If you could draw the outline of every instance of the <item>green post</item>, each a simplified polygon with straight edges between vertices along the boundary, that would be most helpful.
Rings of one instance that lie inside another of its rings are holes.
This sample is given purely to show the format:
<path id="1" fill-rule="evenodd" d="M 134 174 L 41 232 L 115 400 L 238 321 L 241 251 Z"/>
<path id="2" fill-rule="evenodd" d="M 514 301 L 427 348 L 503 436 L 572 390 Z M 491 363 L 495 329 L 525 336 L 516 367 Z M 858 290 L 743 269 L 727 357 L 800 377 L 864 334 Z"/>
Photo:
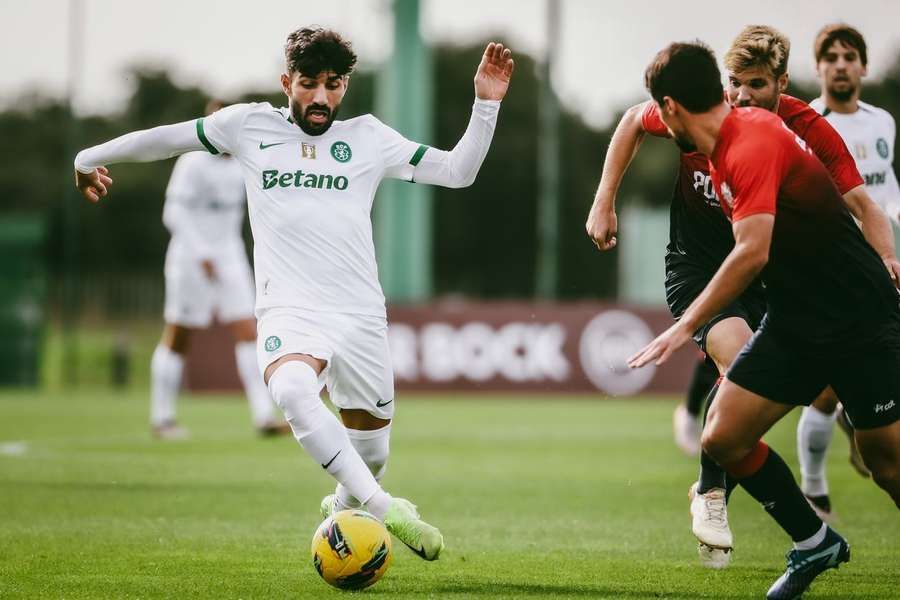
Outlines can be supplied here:
<path id="1" fill-rule="evenodd" d="M 551 73 L 558 48 L 559 34 L 559 0 L 547 0 L 547 49 L 541 69 L 539 105 L 538 163 L 539 190 L 537 219 L 538 237 L 538 256 L 536 290 L 539 298 L 554 299 L 558 293 L 559 231 L 559 200 L 560 180 L 559 147 L 560 109 L 558 99 L 552 88 Z"/>
<path id="2" fill-rule="evenodd" d="M 421 301 L 429 298 L 432 292 L 432 220 L 431 211 L 432 195 L 430 187 L 393 180 L 385 180 L 380 186 L 375 207 L 375 239 L 381 283 L 388 301 Z M 376 81 L 376 116 L 411 140 L 425 144 L 432 144 L 433 66 L 431 51 L 422 41 L 419 30 L 419 0 L 396 0 L 393 4 L 395 25 L 393 54 L 385 64 Z"/>

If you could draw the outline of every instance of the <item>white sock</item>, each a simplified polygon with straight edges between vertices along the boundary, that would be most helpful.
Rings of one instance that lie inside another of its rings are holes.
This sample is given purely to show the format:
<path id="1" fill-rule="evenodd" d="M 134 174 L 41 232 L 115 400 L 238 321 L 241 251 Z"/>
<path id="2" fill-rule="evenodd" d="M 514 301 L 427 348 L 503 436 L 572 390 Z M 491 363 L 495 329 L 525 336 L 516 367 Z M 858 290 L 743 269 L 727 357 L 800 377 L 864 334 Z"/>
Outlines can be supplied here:
<path id="1" fill-rule="evenodd" d="M 151 365 L 151 425 L 157 426 L 175 419 L 175 402 L 180 389 L 184 362 L 184 357 L 161 344 L 156 347 L 152 356 Z"/>
<path id="2" fill-rule="evenodd" d="M 803 409 L 797 428 L 797 441 L 798 455 L 801 471 L 801 489 L 807 496 L 819 496 L 828 494 L 828 485 L 826 475 L 826 465 L 827 451 L 832 439 L 834 422 L 837 415 L 837 411 L 829 415 L 820 411 L 813 406 L 808 406 Z"/>
<path id="3" fill-rule="evenodd" d="M 333 413 L 328 410 L 319 397 L 320 384 L 312 367 L 300 361 L 290 361 L 278 367 L 269 380 L 269 389 L 274 400 L 282 410 L 296 438 L 307 453 L 354 496 L 364 503 L 374 502 L 381 514 L 371 511 L 377 518 L 383 518 L 391 498 L 383 491 L 365 463 L 351 443 L 346 430 Z"/>
<path id="4" fill-rule="evenodd" d="M 824 522 L 819 531 L 811 537 L 801 541 L 794 543 L 794 547 L 799 550 L 810 550 L 821 544 L 825 537 L 827 532 L 827 526 Z"/>
<path id="5" fill-rule="evenodd" d="M 391 424 L 376 430 L 358 430 L 347 428 L 346 430 L 352 444 L 368 467 L 377 481 L 381 481 L 386 470 L 386 465 L 389 453 L 389 444 L 391 428 Z M 339 483 L 336 487 L 335 494 L 336 499 L 335 510 L 342 510 L 354 508 L 358 508 L 363 505 L 358 499 L 351 495 L 347 489 Z"/>
<path id="6" fill-rule="evenodd" d="M 252 420 L 257 428 L 274 421 L 274 406 L 259 369 L 255 342 L 238 342 L 235 346 L 235 355 L 238 372 L 244 387 L 250 408 Z"/>

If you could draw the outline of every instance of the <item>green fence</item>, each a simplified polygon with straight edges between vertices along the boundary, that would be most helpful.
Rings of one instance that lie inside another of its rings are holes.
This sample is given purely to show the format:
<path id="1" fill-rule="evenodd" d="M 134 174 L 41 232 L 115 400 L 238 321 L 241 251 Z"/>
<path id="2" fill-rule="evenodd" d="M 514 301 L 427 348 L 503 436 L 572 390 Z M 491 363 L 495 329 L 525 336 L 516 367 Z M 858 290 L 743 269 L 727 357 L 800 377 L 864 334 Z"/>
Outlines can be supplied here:
<path id="1" fill-rule="evenodd" d="M 43 251 L 45 228 L 43 219 L 34 217 L 5 217 L 0 223 L 0 385 L 37 385 L 43 326 L 45 318 L 45 306 L 46 286 Z"/>

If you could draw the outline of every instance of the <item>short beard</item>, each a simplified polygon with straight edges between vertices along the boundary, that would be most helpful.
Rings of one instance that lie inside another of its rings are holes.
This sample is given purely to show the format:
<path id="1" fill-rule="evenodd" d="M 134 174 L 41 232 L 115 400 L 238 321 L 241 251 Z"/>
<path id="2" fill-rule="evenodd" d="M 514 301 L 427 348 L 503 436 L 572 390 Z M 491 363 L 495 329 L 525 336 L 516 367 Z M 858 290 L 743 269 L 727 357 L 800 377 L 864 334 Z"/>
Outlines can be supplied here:
<path id="1" fill-rule="evenodd" d="M 292 102 L 290 102 L 290 109 L 294 122 L 300 127 L 302 131 L 308 135 L 315 136 L 321 135 L 327 132 L 330 128 L 337 116 L 340 105 L 336 106 L 329 110 L 329 117 L 326 122 L 319 124 L 308 121 L 305 114 L 301 114 L 299 106 Z M 306 109 L 307 114 L 312 106 L 312 105 Z"/>
<path id="2" fill-rule="evenodd" d="M 833 88 L 828 88 L 828 95 L 832 97 L 836 101 L 844 103 L 850 101 L 853 97 L 856 92 L 856 87 L 849 87 L 844 90 L 836 90 Z"/>

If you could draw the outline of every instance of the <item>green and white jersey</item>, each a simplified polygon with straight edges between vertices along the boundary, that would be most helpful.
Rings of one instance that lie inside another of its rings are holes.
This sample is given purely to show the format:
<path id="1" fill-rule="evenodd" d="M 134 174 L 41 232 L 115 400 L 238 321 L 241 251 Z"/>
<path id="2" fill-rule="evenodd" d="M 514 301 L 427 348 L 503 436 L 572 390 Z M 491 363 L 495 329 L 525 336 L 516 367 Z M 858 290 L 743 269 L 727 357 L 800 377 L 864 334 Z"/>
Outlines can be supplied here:
<path id="1" fill-rule="evenodd" d="M 829 111 L 820 97 L 810 103 L 811 107 L 824 116 L 842 137 L 855 160 L 858 169 L 865 181 L 867 193 L 888 215 L 895 223 L 900 222 L 900 187 L 893 169 L 893 164 L 896 127 L 893 117 L 885 110 L 863 102 L 859 102 L 859 109 L 853 113 L 848 114 Z"/>
<path id="2" fill-rule="evenodd" d="M 467 129 L 451 152 L 430 148 L 411 142 L 370 115 L 333 123 L 327 133 L 310 137 L 291 121 L 289 111 L 266 103 L 234 105 L 221 110 L 208 117 L 129 133 L 79 152 L 74 161 L 75 168 L 85 175 L 106 164 L 154 161 L 204 148 L 212 154 L 228 153 L 238 160 L 247 194 L 250 221 L 254 239 L 257 309 L 288 307 L 353 314 L 385 316 L 384 297 L 378 281 L 370 215 L 374 195 L 381 180 L 386 177 L 456 188 L 472 185 L 488 151 L 497 122 L 500 101 L 475 99 Z"/>
<path id="3" fill-rule="evenodd" d="M 370 213 L 377 188 L 384 177 L 412 180 L 415 167 L 428 149 L 407 139 L 371 115 L 335 122 L 326 133 L 318 136 L 307 135 L 292 120 L 288 108 L 274 108 L 268 103 L 236 104 L 197 121 L 197 135 L 210 153 L 228 152 L 240 162 L 247 194 L 250 223 L 253 231 L 257 310 L 280 305 L 333 312 L 385 316 L 385 300 L 378 278 Z"/>

